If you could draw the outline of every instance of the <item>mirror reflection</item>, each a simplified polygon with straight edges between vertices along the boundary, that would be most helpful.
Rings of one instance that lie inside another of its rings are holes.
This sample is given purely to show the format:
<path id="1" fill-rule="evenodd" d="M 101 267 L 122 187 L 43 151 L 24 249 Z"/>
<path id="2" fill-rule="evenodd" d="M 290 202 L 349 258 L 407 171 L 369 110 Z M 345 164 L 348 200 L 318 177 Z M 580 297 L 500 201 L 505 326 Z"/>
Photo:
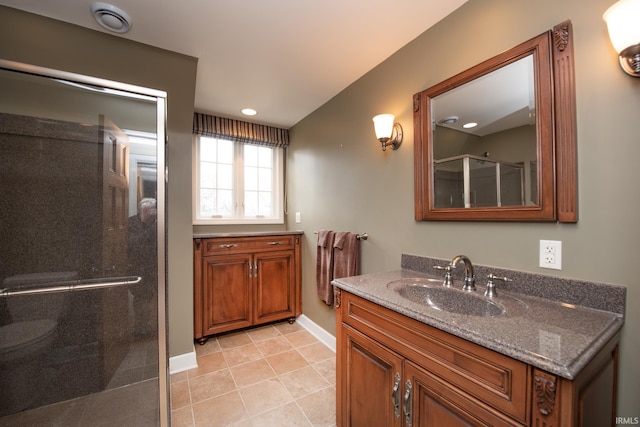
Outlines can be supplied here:
<path id="1" fill-rule="evenodd" d="M 536 120 L 535 77 L 532 54 L 436 96 L 431 101 L 433 128 L 433 166 L 434 208 L 464 208 L 518 206 L 531 206 L 537 204 L 536 177 Z"/>

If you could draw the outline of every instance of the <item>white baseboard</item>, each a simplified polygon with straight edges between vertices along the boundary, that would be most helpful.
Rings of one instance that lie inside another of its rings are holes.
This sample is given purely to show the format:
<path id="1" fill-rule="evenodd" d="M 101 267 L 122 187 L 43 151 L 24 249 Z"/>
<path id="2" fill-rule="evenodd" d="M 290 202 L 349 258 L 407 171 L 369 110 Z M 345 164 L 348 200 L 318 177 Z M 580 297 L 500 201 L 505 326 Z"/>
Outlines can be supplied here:
<path id="1" fill-rule="evenodd" d="M 304 315 L 300 315 L 296 320 L 297 323 L 314 336 L 321 342 L 334 352 L 336 352 L 336 338 Z M 170 374 L 174 374 L 198 367 L 197 362 L 195 347 L 192 352 L 170 357 L 169 362 L 169 370 Z"/>
<path id="2" fill-rule="evenodd" d="M 296 319 L 296 322 L 300 324 L 304 328 L 329 348 L 335 353 L 336 351 L 336 337 L 335 337 L 315 323 L 303 314 Z"/>
<path id="3" fill-rule="evenodd" d="M 169 370 L 170 374 L 174 374 L 198 367 L 196 353 L 194 348 L 192 352 L 170 357 L 169 362 Z"/>

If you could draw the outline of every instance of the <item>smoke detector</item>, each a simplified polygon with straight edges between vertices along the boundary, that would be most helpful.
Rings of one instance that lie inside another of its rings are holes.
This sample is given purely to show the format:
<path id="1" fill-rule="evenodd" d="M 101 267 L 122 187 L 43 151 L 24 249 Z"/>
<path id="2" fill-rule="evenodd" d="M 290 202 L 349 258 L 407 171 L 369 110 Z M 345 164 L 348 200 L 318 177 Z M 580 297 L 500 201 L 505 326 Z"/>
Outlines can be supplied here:
<path id="1" fill-rule="evenodd" d="M 111 4 L 100 2 L 96 2 L 91 7 L 91 11 L 99 25 L 110 31 L 118 33 L 125 33 L 132 27 L 132 21 L 128 14 L 121 9 Z"/>

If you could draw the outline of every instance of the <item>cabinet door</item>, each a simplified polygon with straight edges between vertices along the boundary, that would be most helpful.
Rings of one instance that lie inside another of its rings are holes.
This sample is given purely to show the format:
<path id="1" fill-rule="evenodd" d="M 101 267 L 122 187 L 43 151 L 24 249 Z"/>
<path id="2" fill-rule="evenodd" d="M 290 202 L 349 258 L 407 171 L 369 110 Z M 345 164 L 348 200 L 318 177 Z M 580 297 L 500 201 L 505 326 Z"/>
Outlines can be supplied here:
<path id="1" fill-rule="evenodd" d="M 341 374 L 338 379 L 341 390 L 340 397 L 342 401 L 338 403 L 338 425 L 345 427 L 398 427 L 402 425 L 402 358 L 378 343 L 344 324 L 338 349 L 343 350 L 338 353 Z"/>
<path id="2" fill-rule="evenodd" d="M 404 426 L 411 427 L 461 427 L 492 426 L 496 427 L 505 426 L 519 426 L 522 425 L 510 419 L 468 395 L 437 376 L 406 360 L 404 367 L 405 371 L 405 393 L 407 388 L 406 384 L 410 383 L 410 396 L 404 404 L 408 415 Z"/>
<path id="3" fill-rule="evenodd" d="M 248 254 L 240 254 L 236 255 L 227 255 L 204 257 L 202 266 L 203 296 L 202 307 L 203 335 L 208 335 L 245 327 L 252 325 L 252 291 L 251 280 L 249 271 L 252 264 L 252 256 Z"/>
<path id="4" fill-rule="evenodd" d="M 258 324 L 291 317 L 295 317 L 295 263 L 294 251 L 280 251 L 278 252 L 256 253 L 254 257 L 254 265 L 253 272 L 255 283 L 255 303 L 254 322 Z"/>

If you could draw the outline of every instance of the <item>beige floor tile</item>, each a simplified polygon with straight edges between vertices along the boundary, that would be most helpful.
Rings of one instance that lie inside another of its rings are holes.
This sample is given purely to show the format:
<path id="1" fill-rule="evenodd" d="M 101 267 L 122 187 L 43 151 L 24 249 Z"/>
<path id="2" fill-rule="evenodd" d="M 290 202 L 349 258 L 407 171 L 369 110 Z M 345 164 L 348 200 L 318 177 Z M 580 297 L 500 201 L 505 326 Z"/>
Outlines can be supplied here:
<path id="1" fill-rule="evenodd" d="M 228 367 L 226 360 L 221 352 L 216 352 L 218 353 L 213 353 L 197 358 L 198 367 L 188 371 L 188 376 L 190 380 L 199 376 L 208 374 Z"/>
<path id="2" fill-rule="evenodd" d="M 311 344 L 300 347 L 297 348 L 298 352 L 310 363 L 314 363 L 331 358 L 335 359 L 335 353 L 325 345 L 319 342 L 316 342 Z"/>
<path id="3" fill-rule="evenodd" d="M 281 335 L 279 331 L 272 325 L 266 326 L 248 330 L 247 333 L 253 342 L 258 342 L 266 340 Z"/>
<path id="4" fill-rule="evenodd" d="M 269 356 L 287 351 L 292 349 L 293 347 L 289 341 L 283 336 L 279 336 L 274 338 L 268 339 L 264 341 L 257 342 L 256 345 L 261 352 L 265 356 Z"/>
<path id="5" fill-rule="evenodd" d="M 178 409 L 190 406 L 191 402 L 189 387 L 189 383 L 186 381 L 181 381 L 183 382 L 172 383 L 170 388 L 171 409 Z"/>
<path id="6" fill-rule="evenodd" d="M 299 347 L 311 344 L 318 342 L 316 338 L 306 330 L 299 330 L 301 331 L 294 332 L 286 335 L 287 340 L 295 347 Z"/>
<path id="7" fill-rule="evenodd" d="M 330 387 L 297 400 L 296 402 L 314 426 L 334 426 L 336 422 L 335 388 Z"/>
<path id="8" fill-rule="evenodd" d="M 252 416 L 266 412 L 293 401 L 293 399 L 291 395 L 280 381 L 276 378 L 273 378 L 238 390 L 241 395 L 249 416 Z"/>
<path id="9" fill-rule="evenodd" d="M 300 331 L 305 329 L 297 323 L 295 321 L 292 325 L 287 322 L 281 322 L 274 325 L 274 326 L 280 333 L 284 335 Z"/>
<path id="10" fill-rule="evenodd" d="M 236 332 L 230 333 L 217 337 L 217 340 L 222 350 L 228 349 L 232 348 L 246 345 L 252 343 L 250 338 L 246 331 L 240 331 Z"/>
<path id="11" fill-rule="evenodd" d="M 324 377 L 311 366 L 307 366 L 307 367 L 281 375 L 279 378 L 293 397 L 297 399 L 328 387 L 331 385 Z"/>
<path id="12" fill-rule="evenodd" d="M 261 359 L 255 361 L 246 363 L 241 365 L 236 365 L 230 368 L 232 374 L 238 388 L 240 388 L 263 381 L 276 376 L 275 372 L 267 362 L 266 360 Z"/>
<path id="13" fill-rule="evenodd" d="M 279 375 L 299 369 L 309 365 L 309 364 L 303 356 L 295 350 L 291 350 L 286 352 L 277 354 L 266 358 L 268 362 L 277 374 Z"/>
<path id="14" fill-rule="evenodd" d="M 247 414 L 241 397 L 237 390 L 232 392 L 200 402 L 193 405 L 193 412 L 196 427 L 211 427 L 226 426 L 246 418 Z"/>
<path id="15" fill-rule="evenodd" d="M 329 381 L 331 385 L 335 386 L 336 382 L 336 368 L 335 353 L 333 358 L 324 360 L 320 362 L 314 363 L 312 366 Z"/>
<path id="16" fill-rule="evenodd" d="M 191 406 L 183 408 L 174 410 L 171 411 L 171 427 L 193 427 L 195 426 L 193 418 L 192 410 Z"/>
<path id="17" fill-rule="evenodd" d="M 189 380 L 189 386 L 192 402 L 194 404 L 198 402 L 216 397 L 223 394 L 228 393 L 236 389 L 236 385 L 229 369 L 225 369 L 197 377 Z"/>
<path id="18" fill-rule="evenodd" d="M 312 424 L 308 420 L 299 407 L 294 403 L 289 403 L 262 414 L 257 415 L 248 419 L 239 422 L 233 425 L 233 427 L 312 427 Z"/>
<path id="19" fill-rule="evenodd" d="M 221 351 L 221 347 L 219 342 L 217 338 L 210 338 L 206 343 L 202 344 L 196 343 L 195 346 L 196 356 L 199 357 L 204 356 L 208 354 L 219 352 Z"/>
<path id="20" fill-rule="evenodd" d="M 250 344 L 232 348 L 227 350 L 223 350 L 222 354 L 223 354 L 226 361 L 229 366 L 233 366 L 257 360 L 263 358 L 262 354 L 256 345 L 252 343 Z"/>
<path id="21" fill-rule="evenodd" d="M 187 381 L 188 377 L 187 371 L 183 371 L 175 374 L 170 375 L 170 380 L 171 384 L 177 383 L 180 382 Z"/>
<path id="22" fill-rule="evenodd" d="M 246 427 L 335 427 L 335 354 L 297 323 L 280 322 L 276 324 L 212 337 L 203 345 L 195 344 L 198 368 L 171 375 L 171 391 L 172 425 L 179 427 L 198 427 L 221 426 Z"/>

